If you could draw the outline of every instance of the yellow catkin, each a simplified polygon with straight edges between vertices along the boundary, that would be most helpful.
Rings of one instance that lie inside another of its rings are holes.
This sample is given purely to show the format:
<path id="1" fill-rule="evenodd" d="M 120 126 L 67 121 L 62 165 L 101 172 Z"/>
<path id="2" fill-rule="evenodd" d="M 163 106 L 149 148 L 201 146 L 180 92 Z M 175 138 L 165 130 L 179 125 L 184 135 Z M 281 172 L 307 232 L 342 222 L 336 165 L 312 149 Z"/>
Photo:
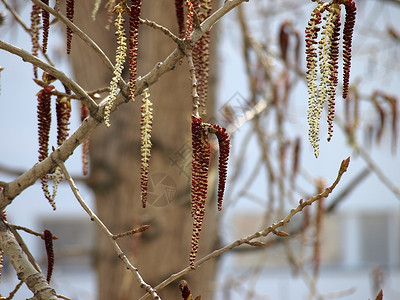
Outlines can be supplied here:
<path id="1" fill-rule="evenodd" d="M 92 12 L 91 16 L 93 21 L 97 20 L 96 19 L 97 13 L 99 10 L 101 2 L 101 0 L 95 0 L 94 6 Z"/>
<path id="2" fill-rule="evenodd" d="M 115 12 L 117 13 L 117 17 L 114 24 L 116 28 L 117 43 L 116 56 L 116 61 L 113 74 L 113 77 L 110 83 L 110 93 L 108 101 L 106 104 L 105 109 L 104 121 L 107 127 L 111 126 L 110 125 L 110 116 L 113 105 L 117 95 L 118 82 L 121 76 L 123 70 L 126 57 L 127 46 L 126 41 L 127 40 L 124 27 L 124 20 L 123 16 L 124 8 L 122 5 L 117 5 L 115 8 Z"/>
<path id="3" fill-rule="evenodd" d="M 153 111 L 152 104 L 150 100 L 150 95 L 147 87 L 142 94 L 141 117 L 141 194 L 142 206 L 145 207 L 147 200 L 147 189 L 149 178 L 148 179 L 149 167 L 149 163 L 151 155 L 151 149 L 152 145 L 151 140 L 151 135 L 153 119 Z"/>

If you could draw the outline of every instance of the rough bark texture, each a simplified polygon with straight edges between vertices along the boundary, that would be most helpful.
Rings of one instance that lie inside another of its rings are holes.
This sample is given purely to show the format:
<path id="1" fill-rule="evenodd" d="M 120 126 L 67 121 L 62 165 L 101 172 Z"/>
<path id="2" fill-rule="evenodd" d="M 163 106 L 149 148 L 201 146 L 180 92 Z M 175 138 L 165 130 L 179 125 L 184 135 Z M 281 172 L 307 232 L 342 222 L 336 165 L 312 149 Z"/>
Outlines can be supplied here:
<path id="1" fill-rule="evenodd" d="M 139 270 L 145 281 L 153 286 L 189 264 L 190 242 L 192 227 L 192 219 L 190 215 L 190 181 L 172 161 L 182 147 L 191 147 L 190 126 L 191 104 L 189 72 L 185 60 L 176 69 L 162 77 L 155 85 L 150 87 L 150 98 L 154 104 L 154 121 L 152 139 L 153 145 L 149 176 L 157 181 L 157 174 L 165 174 L 173 181 L 166 184 L 173 187 L 174 183 L 177 188 L 176 195 L 169 204 L 158 206 L 152 204 L 157 196 L 166 196 L 170 191 L 156 185 L 153 195 L 149 194 L 149 203 L 145 209 L 141 208 L 139 179 L 140 173 L 140 144 L 139 123 L 140 99 L 121 107 L 111 118 L 111 127 L 100 126 L 90 138 L 90 177 L 88 181 L 95 195 L 98 215 L 113 233 L 123 232 L 144 224 L 150 224 L 152 228 L 140 236 L 126 237 L 119 241 L 123 250 Z M 98 273 L 99 299 L 136 299 L 145 293 L 139 288 L 130 273 L 125 269 L 109 243 L 100 232 L 96 246 L 95 264 Z M 76 80 L 88 90 L 108 86 L 112 75 L 101 63 L 94 53 L 75 38 L 72 45 L 71 56 Z M 92 1 L 77 1 L 75 11 L 75 23 L 97 42 L 114 62 L 115 42 L 114 29 L 112 25 L 109 33 L 104 29 L 105 15 L 103 6 L 94 23 L 91 19 Z M 146 73 L 153 68 L 156 62 L 161 61 L 177 46 L 160 32 L 141 26 L 139 37 L 139 75 Z M 146 0 L 143 4 L 143 17 L 153 20 L 177 33 L 177 24 L 173 1 Z M 216 260 L 206 264 L 185 278 L 188 282 L 194 295 L 201 295 L 203 299 L 212 299 L 213 281 L 215 276 Z M 199 257 L 217 247 L 218 233 L 216 229 L 216 204 L 213 200 L 206 213 L 206 218 L 201 236 Z M 162 299 L 180 299 L 180 294 L 177 282 L 159 292 Z M 191 151 L 178 164 L 190 164 Z"/>

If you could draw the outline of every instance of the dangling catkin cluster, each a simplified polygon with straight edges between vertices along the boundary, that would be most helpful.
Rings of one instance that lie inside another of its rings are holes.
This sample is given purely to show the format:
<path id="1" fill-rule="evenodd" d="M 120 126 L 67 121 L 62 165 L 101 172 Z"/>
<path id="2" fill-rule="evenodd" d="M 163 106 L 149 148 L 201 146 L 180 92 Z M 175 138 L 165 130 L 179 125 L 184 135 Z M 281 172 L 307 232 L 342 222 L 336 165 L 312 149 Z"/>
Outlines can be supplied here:
<path id="1" fill-rule="evenodd" d="M 193 218 L 192 247 L 190 255 L 190 266 L 194 269 L 194 263 L 198 249 L 201 229 L 204 218 L 208 186 L 208 171 L 210 162 L 211 148 L 208 136 L 209 133 L 214 133 L 218 139 L 219 147 L 219 171 L 218 194 L 218 210 L 222 209 L 223 196 L 225 188 L 227 173 L 227 167 L 230 145 L 229 136 L 225 129 L 217 125 L 208 123 L 203 123 L 201 119 L 197 117 L 192 117 L 192 161 L 191 194 L 191 214 Z"/>
<path id="2" fill-rule="evenodd" d="M 104 119 L 105 124 L 108 128 L 110 125 L 110 118 L 111 110 L 117 95 L 118 81 L 119 83 L 124 66 L 126 55 L 127 46 L 126 41 L 126 37 L 124 27 L 124 21 L 123 14 L 125 10 L 124 6 L 122 4 L 118 4 L 115 8 L 115 12 L 118 13 L 114 24 L 116 28 L 117 43 L 116 56 L 116 61 L 113 74 L 113 77 L 110 83 L 110 93 L 108 101 L 105 106 Z"/>
<path id="3" fill-rule="evenodd" d="M 192 165 L 191 208 L 192 206 L 191 212 L 193 219 L 193 227 L 190 258 L 190 266 L 194 269 L 194 262 L 198 251 L 200 234 L 204 218 L 208 184 L 208 173 L 211 151 L 211 147 L 208 138 L 208 133 L 200 118 L 193 118 L 192 123 L 192 148 L 193 150 Z"/>
<path id="4" fill-rule="evenodd" d="M 308 107 L 309 139 L 314 149 L 315 156 L 318 157 L 319 153 L 319 125 L 324 104 L 328 100 L 328 142 L 331 138 L 333 133 L 333 120 L 335 112 L 335 105 L 336 89 L 338 82 L 338 62 L 339 58 L 340 24 L 340 4 L 344 5 L 346 10 L 346 17 L 343 40 L 344 40 L 344 77 L 343 98 L 347 96 L 349 77 L 351 54 L 351 42 L 353 30 L 355 22 L 355 5 L 353 0 L 334 0 L 331 2 L 319 2 L 313 11 L 305 31 L 307 72 L 307 83 L 309 96 Z M 325 13 L 321 36 L 318 42 L 318 32 L 321 30 L 322 16 Z M 317 82 L 319 67 L 320 78 L 319 85 Z M 317 44 L 319 49 L 317 54 Z"/>
<path id="5" fill-rule="evenodd" d="M 47 158 L 48 154 L 49 142 L 50 129 L 51 121 L 51 97 L 52 93 L 56 88 L 52 85 L 46 85 L 37 95 L 38 104 L 37 106 L 38 128 L 39 155 L 39 162 L 40 162 Z M 46 198 L 52 206 L 54 210 L 56 209 L 54 199 L 50 193 L 48 187 L 48 176 L 46 175 L 41 178 L 42 189 Z"/>

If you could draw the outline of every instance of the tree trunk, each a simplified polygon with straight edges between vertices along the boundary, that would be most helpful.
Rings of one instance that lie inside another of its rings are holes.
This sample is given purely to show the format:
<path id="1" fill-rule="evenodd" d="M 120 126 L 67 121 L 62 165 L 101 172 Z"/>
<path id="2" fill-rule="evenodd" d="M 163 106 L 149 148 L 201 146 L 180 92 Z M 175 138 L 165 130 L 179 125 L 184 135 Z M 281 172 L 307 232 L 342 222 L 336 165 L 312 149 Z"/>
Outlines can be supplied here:
<path id="1" fill-rule="evenodd" d="M 190 127 L 191 115 L 191 86 L 187 64 L 185 60 L 176 69 L 162 77 L 159 82 L 149 88 L 151 100 L 154 104 L 154 121 L 152 137 L 153 149 L 150 163 L 149 202 L 145 209 L 141 207 L 140 192 L 140 96 L 135 103 L 124 104 L 111 118 L 111 127 L 100 126 L 90 138 L 90 177 L 88 181 L 95 195 L 98 215 L 113 233 L 124 232 L 144 224 L 150 224 L 152 228 L 140 235 L 126 237 L 118 240 L 123 250 L 130 260 L 136 266 L 146 282 L 154 286 L 172 274 L 188 266 L 190 249 L 192 226 L 192 219 L 190 215 L 190 179 L 191 145 Z M 108 240 L 99 232 L 95 252 L 95 264 L 98 276 L 98 299 L 137 299 L 144 294 L 144 290 L 140 289 L 129 271 L 125 269 Z M 74 37 L 71 56 L 76 80 L 85 88 L 91 90 L 109 85 L 112 74 L 104 67 L 91 49 Z M 102 6 L 94 23 L 90 17 L 93 6 L 92 1 L 76 1 L 75 23 L 99 44 L 113 62 L 116 42 L 112 23 L 109 32 L 105 31 L 106 14 Z M 141 25 L 139 37 L 139 74 L 145 74 L 166 57 L 177 45 L 161 32 Z M 143 5 L 142 16 L 177 32 L 174 1 L 146 0 Z M 214 259 L 186 277 L 194 296 L 201 295 L 203 299 L 212 299 L 213 288 L 212 283 L 215 277 L 216 263 Z M 214 250 L 218 243 L 215 200 L 207 211 L 203 230 L 201 236 L 199 257 Z M 180 299 L 177 281 L 159 292 L 162 299 Z"/>

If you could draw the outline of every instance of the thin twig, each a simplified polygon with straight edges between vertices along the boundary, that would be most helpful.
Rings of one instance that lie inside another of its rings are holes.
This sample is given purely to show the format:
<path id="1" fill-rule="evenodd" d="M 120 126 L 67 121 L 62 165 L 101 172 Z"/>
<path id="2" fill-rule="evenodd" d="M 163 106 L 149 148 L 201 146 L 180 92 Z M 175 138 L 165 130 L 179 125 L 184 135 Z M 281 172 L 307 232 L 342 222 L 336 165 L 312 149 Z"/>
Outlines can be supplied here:
<path id="1" fill-rule="evenodd" d="M 9 300 L 13 299 L 16 293 L 22 285 L 24 283 L 21 279 L 18 284 L 17 284 L 13 290 L 14 291 L 11 291 L 8 297 L 4 298 L 0 298 L 0 299 L 5 300 Z"/>
<path id="2" fill-rule="evenodd" d="M 259 231 L 244 238 L 239 239 L 219 249 L 214 251 L 195 262 L 195 266 L 196 268 L 211 259 L 215 258 L 228 251 L 234 248 L 244 244 L 249 244 L 251 241 L 260 237 L 265 237 L 279 228 L 290 222 L 293 216 L 302 211 L 305 207 L 309 206 L 322 198 L 327 198 L 332 192 L 340 181 L 342 176 L 347 170 L 350 160 L 350 156 L 348 158 L 342 161 L 338 174 L 334 182 L 321 193 L 314 196 L 305 201 L 301 200 L 299 201 L 299 205 L 291 210 L 287 216 L 278 222 L 274 223 L 266 229 Z M 163 288 L 184 275 L 189 272 L 193 270 L 189 265 L 188 267 L 182 270 L 177 273 L 173 274 L 168 278 L 156 286 L 155 288 L 158 292 Z M 138 300 L 143 300 L 148 299 L 148 295 L 144 295 Z"/>
<path id="3" fill-rule="evenodd" d="M 89 216 L 92 221 L 94 221 L 108 238 L 114 247 L 118 257 L 122 260 L 128 270 L 130 270 L 133 275 L 138 282 L 140 287 L 144 289 L 154 299 L 160 299 L 155 290 L 143 280 L 137 268 L 133 266 L 129 260 L 121 249 L 117 242 L 115 241 L 114 236 L 110 231 L 104 224 L 90 208 L 81 196 L 78 189 L 75 184 L 73 180 L 65 166 L 63 161 L 57 161 L 58 166 L 60 167 L 66 179 L 69 184 L 72 191 L 79 203 Z"/>
<path id="4" fill-rule="evenodd" d="M 138 228 L 134 229 L 133 229 L 129 231 L 117 234 L 113 234 L 112 238 L 115 240 L 119 238 L 124 237 L 130 235 L 132 235 L 143 232 L 149 229 L 150 229 L 150 225 L 143 225 Z"/>
<path id="5" fill-rule="evenodd" d="M 160 25 L 153 21 L 146 19 L 139 18 L 140 23 L 141 23 L 155 29 L 159 30 L 174 41 L 175 43 L 179 45 L 182 41 L 168 29 L 165 27 Z"/>
<path id="6" fill-rule="evenodd" d="M 8 223 L 7 224 L 7 225 L 16 230 L 21 230 L 26 232 L 35 236 L 38 236 L 42 238 L 42 239 L 44 238 L 44 234 L 39 232 L 37 232 L 26 227 L 12 224 Z M 52 235 L 52 239 L 58 239 L 58 237 L 54 235 Z"/>
<path id="7" fill-rule="evenodd" d="M 189 69 L 192 86 L 192 113 L 193 116 L 199 118 L 199 96 L 197 90 L 197 85 L 196 70 L 193 62 L 192 51 L 188 51 L 190 52 L 186 55 L 189 67 Z"/>

